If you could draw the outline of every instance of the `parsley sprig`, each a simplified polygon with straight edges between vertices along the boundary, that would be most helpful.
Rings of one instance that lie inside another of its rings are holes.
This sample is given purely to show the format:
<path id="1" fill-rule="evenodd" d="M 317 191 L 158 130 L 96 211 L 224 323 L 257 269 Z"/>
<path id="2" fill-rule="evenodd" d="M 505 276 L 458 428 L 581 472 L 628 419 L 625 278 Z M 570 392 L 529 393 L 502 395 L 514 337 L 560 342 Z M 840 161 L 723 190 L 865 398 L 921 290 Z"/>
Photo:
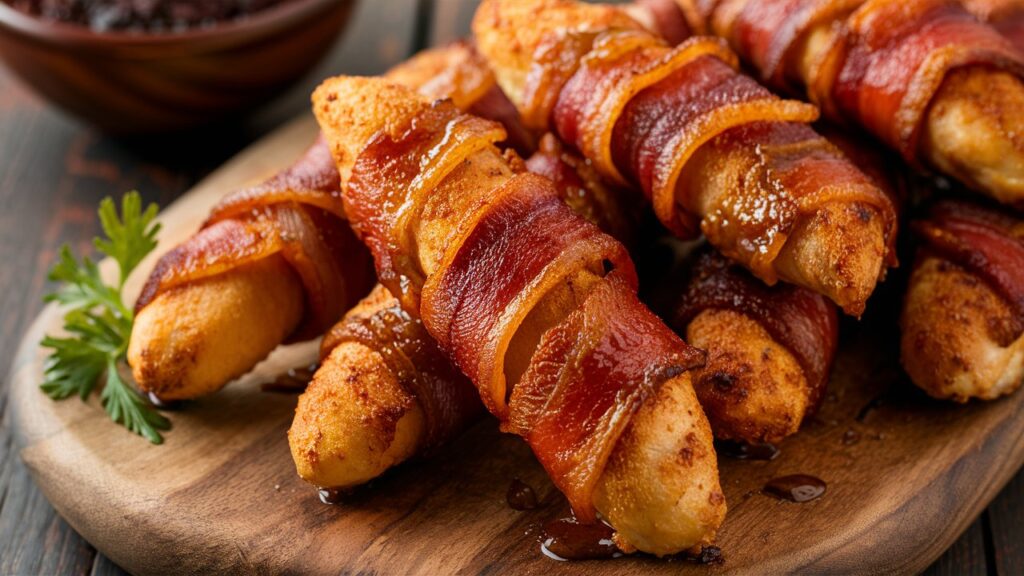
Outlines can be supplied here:
<path id="1" fill-rule="evenodd" d="M 119 368 L 124 364 L 134 317 L 133 310 L 123 303 L 122 290 L 126 279 L 139 262 L 156 247 L 156 238 L 160 225 L 154 221 L 158 208 L 152 203 L 143 211 L 141 198 L 136 191 L 123 196 L 120 216 L 114 201 L 108 197 L 101 202 L 98 212 L 105 238 L 94 238 L 94 245 L 99 251 L 115 260 L 119 268 L 119 278 L 116 286 L 107 285 L 102 279 L 97 265 L 88 256 L 77 262 L 67 245 L 62 247 L 58 261 L 51 270 L 49 279 L 61 283 L 59 290 L 43 298 L 48 302 L 55 301 L 65 307 L 64 328 L 69 337 L 44 336 L 40 346 L 53 350 L 44 367 L 45 377 L 41 390 L 57 401 L 77 394 L 84 402 L 102 380 L 101 403 L 111 419 L 156 444 L 162 443 L 163 438 L 159 431 L 170 429 L 170 423 L 120 375 Z"/>

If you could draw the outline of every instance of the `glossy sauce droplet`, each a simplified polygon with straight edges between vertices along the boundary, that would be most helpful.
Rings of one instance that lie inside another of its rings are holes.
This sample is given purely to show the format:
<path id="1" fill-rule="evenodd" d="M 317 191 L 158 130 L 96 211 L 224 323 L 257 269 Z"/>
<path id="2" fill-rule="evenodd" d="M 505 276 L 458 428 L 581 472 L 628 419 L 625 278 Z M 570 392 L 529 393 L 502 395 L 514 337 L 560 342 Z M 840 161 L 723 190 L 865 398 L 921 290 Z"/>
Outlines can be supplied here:
<path id="1" fill-rule="evenodd" d="M 183 408 L 185 401 L 181 400 L 164 400 L 152 392 L 147 392 L 146 396 L 150 403 L 156 408 L 163 411 L 170 411 L 179 410 Z"/>
<path id="2" fill-rule="evenodd" d="M 883 393 L 873 398 L 859 410 L 855 418 L 856 422 L 865 422 L 871 414 L 886 404 L 887 400 L 885 391 Z"/>
<path id="3" fill-rule="evenodd" d="M 724 563 L 724 558 L 721 549 L 717 546 L 703 546 L 700 553 L 694 557 L 695 561 L 701 564 L 720 564 Z"/>
<path id="4" fill-rule="evenodd" d="M 312 364 L 306 367 L 299 367 L 290 369 L 284 373 L 277 376 L 273 382 L 262 383 L 260 387 L 261 391 L 267 392 L 287 394 L 299 394 L 304 391 L 313 377 L 318 367 L 318 364 Z"/>
<path id="5" fill-rule="evenodd" d="M 856 430 L 850 427 L 844 434 L 842 439 L 842 443 L 848 446 L 857 444 L 861 438 L 861 434 Z"/>
<path id="6" fill-rule="evenodd" d="M 541 550 L 544 555 L 552 559 L 560 561 L 616 558 L 622 556 L 622 551 L 617 547 L 612 539 L 613 531 L 611 527 L 603 523 L 583 524 L 579 523 L 573 518 L 564 518 L 549 522 L 544 525 Z"/>
<path id="7" fill-rule="evenodd" d="M 520 511 L 531 510 L 537 508 L 538 504 L 538 500 L 533 488 L 516 478 L 511 483 L 508 489 L 506 498 L 508 504 L 512 509 Z"/>
<path id="8" fill-rule="evenodd" d="M 775 478 L 766 483 L 763 489 L 764 493 L 779 499 L 800 503 L 808 502 L 816 499 L 825 494 L 828 485 L 822 480 L 813 476 L 802 474 L 796 474 Z"/>
<path id="9" fill-rule="evenodd" d="M 346 493 L 344 490 L 335 488 L 318 488 L 318 494 L 321 502 L 325 504 L 335 505 L 341 503 Z"/>
<path id="10" fill-rule="evenodd" d="M 744 460 L 753 460 L 770 461 L 775 459 L 781 454 L 781 450 L 775 445 L 768 443 L 749 444 L 744 442 L 730 441 L 716 441 L 715 446 L 718 453 L 735 459 Z"/>

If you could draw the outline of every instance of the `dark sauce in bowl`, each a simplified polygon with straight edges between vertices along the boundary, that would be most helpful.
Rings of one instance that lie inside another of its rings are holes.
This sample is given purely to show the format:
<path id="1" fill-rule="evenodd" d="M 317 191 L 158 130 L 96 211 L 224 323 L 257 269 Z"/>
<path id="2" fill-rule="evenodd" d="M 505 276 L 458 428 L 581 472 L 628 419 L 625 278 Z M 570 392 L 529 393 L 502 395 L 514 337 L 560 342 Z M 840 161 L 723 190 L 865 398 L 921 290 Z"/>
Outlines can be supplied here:
<path id="1" fill-rule="evenodd" d="M 238 20 L 290 0 L 1 0 L 18 10 L 44 20 L 80 25 L 98 32 L 173 33 L 214 26 L 221 22 Z"/>

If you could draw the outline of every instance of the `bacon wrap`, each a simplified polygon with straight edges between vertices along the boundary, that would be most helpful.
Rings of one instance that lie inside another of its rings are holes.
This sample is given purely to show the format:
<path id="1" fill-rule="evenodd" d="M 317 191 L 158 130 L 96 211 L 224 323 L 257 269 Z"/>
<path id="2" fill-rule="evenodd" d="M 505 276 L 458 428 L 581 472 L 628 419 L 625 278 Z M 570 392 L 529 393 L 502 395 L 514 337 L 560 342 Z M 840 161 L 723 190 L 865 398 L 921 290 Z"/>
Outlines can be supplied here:
<path id="1" fill-rule="evenodd" d="M 624 247 L 567 207 L 550 181 L 532 173 L 515 173 L 490 193 L 485 204 L 457 205 L 461 198 L 452 198 L 452 211 L 460 212 L 449 246 L 423 286 L 417 308 L 424 327 L 476 387 L 486 407 L 503 421 L 505 429 L 524 435 L 558 487 L 565 491 L 581 520 L 596 517 L 590 495 L 611 452 L 635 411 L 665 380 L 702 363 L 704 354 L 686 345 L 636 299 L 637 275 Z M 430 133 L 444 133 L 462 145 L 450 153 L 460 162 L 494 140 L 489 132 L 478 131 L 461 116 L 439 113 L 436 107 L 422 110 L 398 138 L 378 132 L 357 157 L 345 200 L 354 221 L 370 245 L 389 243 L 393 228 L 360 221 L 388 209 L 388 202 L 407 202 L 403 197 L 391 196 L 391 189 L 406 190 L 410 197 L 420 193 L 411 183 L 437 172 L 438 155 L 429 154 Z M 570 281 L 586 269 L 603 276 L 579 306 L 546 331 L 521 380 L 510 393 L 504 372 L 509 346 L 523 322 L 551 290 Z M 406 165 L 417 169 L 399 170 L 379 168 Z M 423 274 L 411 271 L 410 284 Z"/>
<path id="2" fill-rule="evenodd" d="M 761 121 L 786 122 L 811 122 L 818 116 L 813 105 L 781 100 L 735 70 L 736 58 L 720 40 L 696 37 L 672 49 L 648 32 L 631 31 L 610 31 L 597 36 L 575 74 L 565 83 L 554 109 L 554 126 L 562 139 L 576 146 L 602 174 L 621 183 L 627 181 L 626 174 L 646 193 L 660 221 L 680 237 L 695 237 L 699 232 L 697 217 L 683 210 L 676 198 L 678 177 L 692 154 L 703 144 L 731 128 Z"/>
<path id="3" fill-rule="evenodd" d="M 838 19 L 856 9 L 865 0 L 765 0 L 746 2 L 742 10 L 736 15 L 735 20 L 727 24 L 716 18 L 712 24 L 720 36 L 728 38 L 738 53 L 757 70 L 762 80 L 777 89 L 797 93 L 801 90 L 800 81 L 791 75 L 788 67 L 795 55 L 794 48 L 798 48 L 805 33 L 820 24 Z"/>
<path id="4" fill-rule="evenodd" d="M 812 97 L 832 116 L 855 121 L 896 149 L 910 162 L 916 162 L 919 137 L 928 105 L 948 72 L 958 67 L 979 64 L 1005 69 L 1024 78 L 1024 56 L 992 28 L 978 21 L 955 0 L 869 0 L 848 18 L 842 39 L 832 49 L 810 89 Z"/>
<path id="5" fill-rule="evenodd" d="M 230 194 L 215 207 L 199 232 L 164 255 L 154 268 L 135 305 L 136 312 L 142 309 L 160 294 L 179 286 L 217 275 L 246 264 L 280 253 L 293 268 L 305 288 L 306 312 L 300 327 L 288 339 L 295 341 L 314 337 L 330 327 L 346 310 L 368 291 L 373 279 L 368 254 L 349 228 L 342 205 L 339 177 L 325 140 L 319 139 L 296 164 L 260 185 Z"/>
<path id="6" fill-rule="evenodd" d="M 635 287 L 637 282 L 632 263 L 622 245 L 571 211 L 559 197 L 548 180 L 532 174 L 520 174 L 507 181 L 499 196 L 461 244 L 455 256 L 438 273 L 431 276 L 424 288 L 421 312 L 426 326 L 462 370 L 477 386 L 488 409 L 501 419 L 507 415 L 507 386 L 504 373 L 505 357 L 512 338 L 529 313 L 551 289 L 571 278 L 581 269 L 588 268 L 601 273 L 607 262 Z"/>
<path id="7" fill-rule="evenodd" d="M 321 359 L 325 359 L 335 347 L 344 342 L 357 342 L 379 353 L 402 386 L 416 397 L 425 414 L 426 432 L 423 445 L 426 452 L 438 447 L 452 438 L 480 415 L 483 407 L 471 383 L 450 362 L 424 328 L 420 320 L 410 317 L 395 300 L 393 305 L 379 310 L 369 315 L 349 316 L 330 330 L 321 344 Z"/>
<path id="8" fill-rule="evenodd" d="M 709 210 L 700 227 L 710 242 L 723 251 L 727 257 L 742 264 L 766 283 L 773 284 L 778 278 L 774 263 L 793 229 L 801 218 L 832 202 L 865 204 L 876 209 L 886 223 L 886 241 L 891 253 L 896 234 L 897 220 L 893 202 L 876 184 L 845 157 L 835 146 L 805 124 L 760 122 L 730 130 L 716 140 L 716 145 L 725 149 L 753 141 L 758 142 L 758 164 L 752 168 L 747 177 L 751 182 L 757 182 L 763 193 L 758 195 L 733 193 L 728 194 Z M 638 97 L 656 99 L 659 93 L 652 90 Z"/>
<path id="9" fill-rule="evenodd" d="M 526 374 L 513 391 L 509 407 L 510 418 L 503 424 L 503 430 L 523 435 L 556 485 L 567 497 L 577 517 L 583 522 L 596 521 L 592 493 L 612 451 L 636 410 L 666 381 L 686 371 L 704 365 L 705 353 L 685 344 L 638 300 L 631 279 L 613 271 L 593 290 L 581 306 L 545 334 Z"/>
<path id="10" fill-rule="evenodd" d="M 989 284 L 1009 305 L 1016 319 L 1015 338 L 1024 333 L 1024 223 L 1004 214 L 963 202 L 946 201 L 935 204 L 928 219 L 914 222 L 912 228 L 924 243 L 924 249 L 972 272 Z"/>
<path id="11" fill-rule="evenodd" d="M 714 309 L 738 312 L 758 322 L 774 340 L 789 350 L 797 360 L 811 389 L 810 404 L 815 410 L 820 403 L 827 384 L 838 345 L 838 316 L 835 306 L 824 297 L 800 287 L 784 284 L 768 287 L 719 255 L 709 251 L 699 257 L 686 292 L 673 314 L 672 325 L 682 333 L 697 315 L 706 310 Z"/>
<path id="12" fill-rule="evenodd" d="M 419 309 L 419 290 L 425 280 L 416 260 L 416 250 L 411 223 L 420 213 L 424 200 L 458 164 L 474 153 L 505 139 L 505 131 L 499 123 L 461 114 L 449 101 L 437 101 L 427 112 L 415 117 L 405 133 L 396 138 L 379 133 L 357 160 L 345 196 L 345 205 L 356 232 L 369 248 L 375 259 L 379 279 L 401 302 L 405 309 L 414 312 Z"/>

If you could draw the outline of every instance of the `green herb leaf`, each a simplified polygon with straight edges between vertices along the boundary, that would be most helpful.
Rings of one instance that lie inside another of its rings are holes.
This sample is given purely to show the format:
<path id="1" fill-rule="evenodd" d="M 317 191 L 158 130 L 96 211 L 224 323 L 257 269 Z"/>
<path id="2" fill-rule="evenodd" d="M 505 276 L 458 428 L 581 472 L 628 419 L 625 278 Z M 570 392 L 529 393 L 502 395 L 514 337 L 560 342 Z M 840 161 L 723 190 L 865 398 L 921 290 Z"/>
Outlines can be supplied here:
<path id="1" fill-rule="evenodd" d="M 158 207 L 151 203 L 143 213 L 141 197 L 136 191 L 126 193 L 122 199 L 121 217 L 118 216 L 114 201 L 108 197 L 101 202 L 98 212 L 101 225 L 108 239 L 94 239 L 95 247 L 118 262 L 120 271 L 119 288 L 123 286 L 125 280 L 143 258 L 157 246 L 156 236 L 160 228 L 159 224 L 153 222 L 158 212 Z"/>
<path id="2" fill-rule="evenodd" d="M 73 257 L 68 246 L 64 245 L 61 249 L 58 261 L 50 271 L 49 280 L 63 283 L 57 292 L 44 296 L 44 302 L 56 301 L 73 310 L 90 309 L 98 307 L 104 307 L 116 310 L 123 315 L 129 317 L 131 312 L 122 306 L 119 290 L 104 284 L 102 280 L 97 266 L 87 257 L 80 263 Z"/>
<path id="3" fill-rule="evenodd" d="M 93 239 L 96 248 L 116 261 L 119 267 L 119 281 L 116 287 L 104 284 L 97 265 L 87 256 L 78 262 L 67 246 L 62 247 L 58 260 L 50 272 L 49 279 L 62 283 L 57 291 L 44 297 L 44 301 L 56 301 L 65 307 L 64 329 L 70 336 L 63 338 L 44 336 L 40 346 L 53 350 L 45 364 L 42 391 L 57 401 L 77 394 L 84 402 L 103 378 L 104 382 L 100 400 L 111 419 L 156 444 L 162 443 L 163 439 L 159 431 L 170 429 L 170 422 L 158 412 L 128 383 L 121 378 L 118 368 L 125 360 L 134 317 L 131 309 L 124 304 L 121 292 L 127 276 L 155 246 L 159 224 L 153 222 L 158 209 L 151 203 L 143 212 L 141 198 L 136 191 L 124 195 L 119 216 L 113 199 L 107 198 L 100 203 L 99 216 L 106 237 Z"/>
<path id="4" fill-rule="evenodd" d="M 116 362 L 110 359 L 106 372 L 107 376 L 105 385 L 101 394 L 101 401 L 105 409 L 113 421 L 123 425 L 131 431 L 144 437 L 154 444 L 160 444 L 164 441 L 158 430 L 166 430 L 170 428 L 170 422 L 160 414 L 129 385 L 119 375 Z"/>
<path id="5" fill-rule="evenodd" d="M 76 338 L 54 338 L 46 335 L 40 345 L 54 350 L 44 365 L 45 378 L 41 388 L 50 397 L 57 400 L 77 395 L 85 400 L 96 385 L 106 366 L 108 354 Z"/>

